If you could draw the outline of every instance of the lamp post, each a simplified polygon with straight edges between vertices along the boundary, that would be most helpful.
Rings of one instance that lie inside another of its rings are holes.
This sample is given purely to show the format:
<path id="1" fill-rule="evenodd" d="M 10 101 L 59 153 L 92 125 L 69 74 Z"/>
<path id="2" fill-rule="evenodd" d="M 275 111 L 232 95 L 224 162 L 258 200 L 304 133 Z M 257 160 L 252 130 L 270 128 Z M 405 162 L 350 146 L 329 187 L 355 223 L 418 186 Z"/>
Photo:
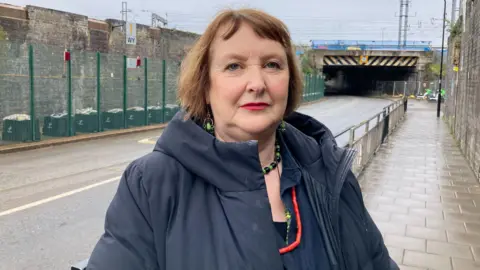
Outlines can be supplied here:
<path id="1" fill-rule="evenodd" d="M 439 83 L 438 95 L 437 106 L 437 118 L 441 117 L 440 116 L 441 102 L 441 91 L 442 87 L 443 71 L 443 65 L 444 45 L 445 34 L 446 20 L 446 9 L 447 5 L 446 0 L 444 0 L 443 19 L 442 38 L 441 60 L 440 66 Z"/>

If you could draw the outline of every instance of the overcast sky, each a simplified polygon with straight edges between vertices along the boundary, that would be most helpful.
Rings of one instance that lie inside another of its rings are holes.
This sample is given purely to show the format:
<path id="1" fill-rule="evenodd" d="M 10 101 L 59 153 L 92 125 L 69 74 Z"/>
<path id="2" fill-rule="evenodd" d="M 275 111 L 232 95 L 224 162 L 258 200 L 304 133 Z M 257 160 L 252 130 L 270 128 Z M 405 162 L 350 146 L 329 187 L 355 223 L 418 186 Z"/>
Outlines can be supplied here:
<path id="1" fill-rule="evenodd" d="M 150 24 L 151 11 L 163 16 L 167 15 L 169 27 L 201 33 L 216 12 L 224 7 L 253 7 L 262 9 L 282 19 L 289 27 L 295 42 L 307 43 L 313 39 L 327 39 L 382 40 L 382 35 L 384 40 L 398 40 L 398 19 L 400 0 L 288 0 L 245 0 L 241 1 L 223 0 L 177 0 L 171 1 L 149 0 L 128 0 L 129 20 L 144 24 Z M 443 0 L 410 0 L 410 11 L 408 40 L 432 41 L 434 45 L 441 45 Z M 93 18 L 102 19 L 110 18 L 121 19 L 122 0 L 2 0 L 10 4 L 23 6 L 28 5 L 33 5 L 86 15 Z M 450 19 L 452 0 L 447 0 L 447 19 Z"/>

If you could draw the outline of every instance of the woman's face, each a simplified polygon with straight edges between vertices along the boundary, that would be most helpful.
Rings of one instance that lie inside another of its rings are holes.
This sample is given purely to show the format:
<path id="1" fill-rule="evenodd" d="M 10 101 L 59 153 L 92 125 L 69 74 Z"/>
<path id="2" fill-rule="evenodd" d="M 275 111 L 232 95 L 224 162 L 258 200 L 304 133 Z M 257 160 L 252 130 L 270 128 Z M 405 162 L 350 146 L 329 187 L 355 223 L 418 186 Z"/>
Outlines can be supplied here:
<path id="1" fill-rule="evenodd" d="M 289 70 L 286 52 L 282 45 L 275 41 L 258 37 L 251 27 L 243 23 L 236 33 L 229 40 L 224 40 L 221 36 L 226 29 L 221 29 L 211 48 L 210 69 L 210 87 L 207 97 L 207 103 L 211 105 L 217 136 L 226 141 L 257 139 L 273 132 L 283 117 L 287 106 L 289 82 Z"/>

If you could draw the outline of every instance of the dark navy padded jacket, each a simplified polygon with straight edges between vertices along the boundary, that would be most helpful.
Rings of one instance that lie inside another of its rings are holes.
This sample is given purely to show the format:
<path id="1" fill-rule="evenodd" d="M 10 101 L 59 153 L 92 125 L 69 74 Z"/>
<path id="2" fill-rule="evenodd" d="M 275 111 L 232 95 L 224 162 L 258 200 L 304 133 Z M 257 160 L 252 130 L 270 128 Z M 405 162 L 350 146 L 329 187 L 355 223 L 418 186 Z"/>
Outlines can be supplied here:
<path id="1" fill-rule="evenodd" d="M 203 130 L 201 126 L 190 120 L 184 121 L 184 112 L 179 112 L 167 126 L 152 152 L 132 162 L 124 172 L 115 195 L 107 211 L 105 223 L 105 231 L 93 250 L 87 269 L 94 270 L 284 270 L 277 243 L 278 236 L 273 223 L 263 174 L 258 155 L 257 142 L 227 143 L 219 141 Z M 391 259 L 379 231 L 365 208 L 359 184 L 350 169 L 354 158 L 355 151 L 337 147 L 333 135 L 325 126 L 309 116 L 298 113 L 294 113 L 286 119 L 287 125 L 282 137 L 291 154 L 300 167 L 307 195 L 332 269 L 337 270 L 399 270 L 398 266 Z"/>

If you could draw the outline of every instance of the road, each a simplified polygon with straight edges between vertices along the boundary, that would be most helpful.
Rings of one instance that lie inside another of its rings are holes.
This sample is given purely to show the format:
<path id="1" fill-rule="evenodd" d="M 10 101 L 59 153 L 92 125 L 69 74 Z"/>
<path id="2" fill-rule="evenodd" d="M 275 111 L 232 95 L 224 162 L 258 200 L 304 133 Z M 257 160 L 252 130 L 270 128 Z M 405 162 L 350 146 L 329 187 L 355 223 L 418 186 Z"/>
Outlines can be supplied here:
<path id="1" fill-rule="evenodd" d="M 88 257 L 95 243 L 102 232 L 105 212 L 116 190 L 119 176 L 131 161 L 151 151 L 155 140 L 160 135 L 159 130 L 143 133 L 85 142 L 10 154 L 0 155 L 0 270 L 66 269 L 73 263 Z M 356 97 L 330 97 L 323 102 L 302 107 L 299 111 L 310 115 L 324 123 L 335 133 L 360 122 L 382 110 L 390 101 L 379 99 L 372 99 Z"/>

